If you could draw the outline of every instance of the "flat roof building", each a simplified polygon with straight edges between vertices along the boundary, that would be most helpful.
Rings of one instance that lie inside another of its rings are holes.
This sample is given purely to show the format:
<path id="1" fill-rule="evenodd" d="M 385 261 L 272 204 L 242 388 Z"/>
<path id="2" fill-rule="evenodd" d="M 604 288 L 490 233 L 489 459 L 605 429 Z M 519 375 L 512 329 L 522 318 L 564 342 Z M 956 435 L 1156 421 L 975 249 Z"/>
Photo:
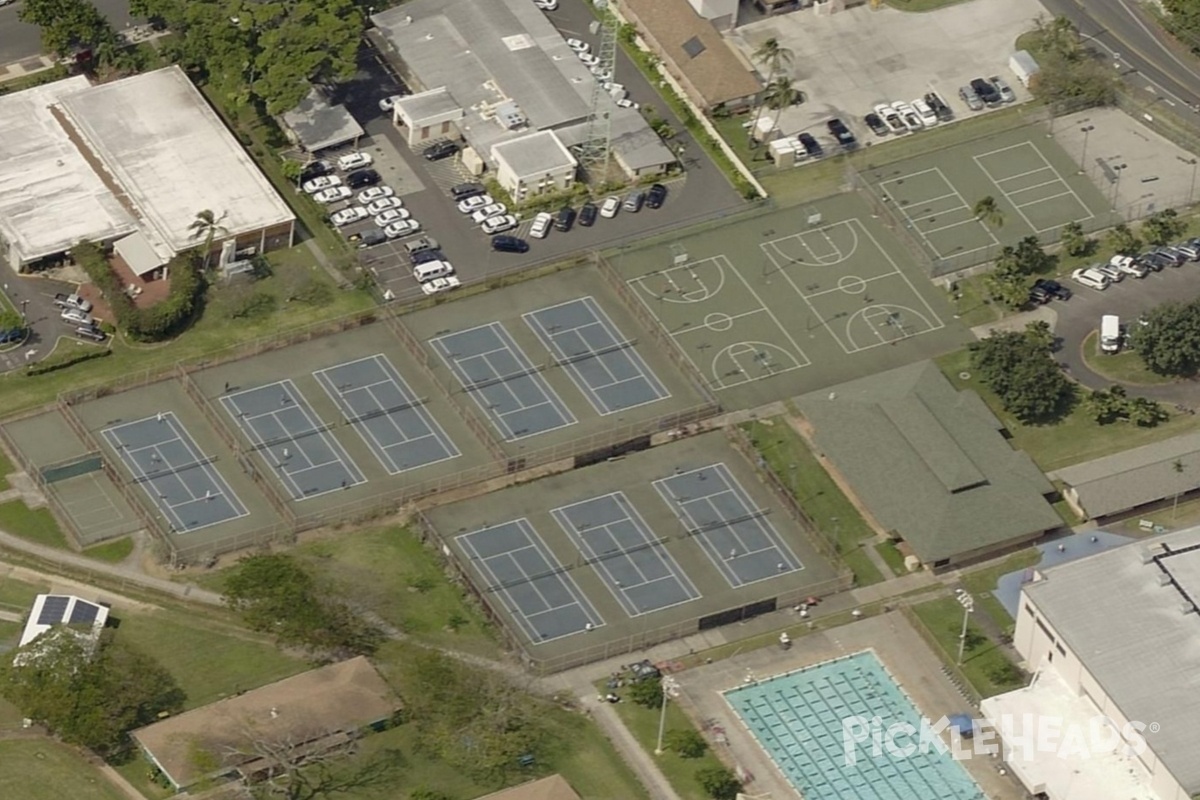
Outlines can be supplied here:
<path id="1" fill-rule="evenodd" d="M 541 131 L 492 146 L 492 160 L 497 166 L 497 181 L 518 201 L 547 192 L 563 191 L 569 188 L 575 179 L 578 163 L 553 131 Z"/>
<path id="2" fill-rule="evenodd" d="M 56 626 L 63 625 L 80 632 L 88 639 L 94 641 L 98 638 L 107 621 L 110 609 L 105 605 L 88 601 L 76 596 L 70 595 L 41 594 L 36 596 L 18 643 L 18 647 L 24 647 Z"/>
<path id="3" fill-rule="evenodd" d="M 356 141 L 365 134 L 363 128 L 344 105 L 331 105 L 320 88 L 314 87 L 306 98 L 293 109 L 281 115 L 289 137 L 309 153 L 315 154 L 323 150 L 333 148 Z"/>
<path id="4" fill-rule="evenodd" d="M 2 254 L 14 269 L 69 249 L 79 241 L 116 242 L 131 235 L 141 241 L 125 250 L 162 264 L 199 243 L 191 226 L 200 211 L 211 210 L 227 233 L 221 239 L 235 238 L 239 246 L 261 249 L 291 245 L 294 217 L 290 209 L 181 69 L 175 66 L 92 87 L 85 79 L 73 78 L 0 98 L 0 233 L 8 247 Z M 141 275 L 146 265 L 131 265 Z"/>

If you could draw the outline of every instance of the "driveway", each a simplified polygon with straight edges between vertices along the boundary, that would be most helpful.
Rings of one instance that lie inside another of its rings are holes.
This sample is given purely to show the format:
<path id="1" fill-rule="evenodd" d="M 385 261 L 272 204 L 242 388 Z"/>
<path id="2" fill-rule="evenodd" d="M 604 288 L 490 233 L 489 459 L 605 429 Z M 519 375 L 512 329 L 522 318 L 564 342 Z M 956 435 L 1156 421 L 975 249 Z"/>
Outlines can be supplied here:
<path id="1" fill-rule="evenodd" d="M 936 90 L 960 118 L 986 112 L 971 112 L 958 96 L 958 89 L 977 77 L 1001 76 L 1011 85 L 1020 103 L 1030 96 L 1007 68 L 1016 36 L 1032 28 L 1032 20 L 1045 11 L 1038 0 L 972 0 L 931 12 L 907 13 L 886 6 L 874 12 L 865 3 L 838 13 L 817 16 L 811 10 L 758 19 L 736 29 L 727 39 L 749 59 L 765 40 L 775 38 L 794 53 L 792 75 L 796 87 L 805 93 L 805 103 L 783 110 L 778 127 L 789 136 L 808 129 L 831 144 L 825 133 L 825 122 L 834 116 L 844 119 L 864 142 L 874 141 L 861 120 L 879 102 L 909 101 Z"/>
<path id="2" fill-rule="evenodd" d="M 18 21 L 17 13 L 22 4 L 21 0 L 0 10 L 0 66 L 36 56 L 41 52 L 40 31 L 38 27 Z M 91 0 L 100 12 L 106 16 L 115 30 L 120 31 L 137 23 L 129 12 L 129 0 Z"/>
<path id="3" fill-rule="evenodd" d="M 1097 291 L 1069 282 L 1074 295 L 1067 303 L 1055 301 L 1049 306 L 1058 313 L 1054 331 L 1062 344 L 1054 357 L 1080 383 L 1090 389 L 1108 389 L 1114 382 L 1091 371 L 1084 362 L 1082 352 L 1084 338 L 1099 328 L 1101 315 L 1117 314 L 1125 325 L 1134 324 L 1140 314 L 1164 303 L 1194 297 L 1200 289 L 1200 264 L 1188 263 L 1178 268 L 1167 267 L 1161 272 L 1152 272 L 1142 280 L 1130 277 L 1104 291 Z M 1200 406 L 1200 383 L 1180 382 L 1161 386 L 1128 386 L 1131 393 L 1167 403 L 1193 407 Z"/>
<path id="4" fill-rule="evenodd" d="M 43 278 L 16 276 L 6 267 L 0 266 L 5 278 L 0 287 L 18 312 L 23 310 L 29 320 L 30 334 L 25 343 L 18 347 L 0 352 L 0 372 L 5 372 L 42 359 L 52 351 L 60 336 L 69 336 L 73 329 L 61 322 L 58 309 L 54 305 L 54 294 L 61 292 L 69 293 L 76 290 L 77 285 Z"/>

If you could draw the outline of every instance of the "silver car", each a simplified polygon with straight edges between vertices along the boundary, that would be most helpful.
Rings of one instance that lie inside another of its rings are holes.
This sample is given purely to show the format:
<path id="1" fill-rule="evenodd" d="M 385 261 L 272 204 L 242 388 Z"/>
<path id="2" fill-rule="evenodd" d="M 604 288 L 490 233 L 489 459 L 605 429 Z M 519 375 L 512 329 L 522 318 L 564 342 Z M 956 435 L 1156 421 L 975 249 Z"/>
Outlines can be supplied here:
<path id="1" fill-rule="evenodd" d="M 970 85 L 959 88 L 959 96 L 966 104 L 971 111 L 978 111 L 984 109 L 984 102 Z"/>

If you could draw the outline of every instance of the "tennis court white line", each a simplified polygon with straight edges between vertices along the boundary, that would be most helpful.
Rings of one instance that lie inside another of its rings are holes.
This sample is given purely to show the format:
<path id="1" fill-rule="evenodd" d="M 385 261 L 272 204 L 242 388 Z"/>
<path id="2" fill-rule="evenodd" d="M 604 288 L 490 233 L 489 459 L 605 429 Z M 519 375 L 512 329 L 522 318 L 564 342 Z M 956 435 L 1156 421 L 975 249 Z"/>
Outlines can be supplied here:
<path id="1" fill-rule="evenodd" d="M 927 247 L 942 260 L 948 256 L 930 241 L 926 232 L 920 228 L 915 217 L 908 212 L 909 207 L 918 206 L 926 200 L 911 201 L 906 205 L 900 204 L 888 193 L 886 202 L 890 202 L 894 208 L 898 208 L 910 228 L 917 232 Z M 945 176 L 940 167 L 934 167 L 880 183 L 881 187 L 889 183 L 907 180 L 915 176 L 936 172 L 951 194 L 945 196 L 958 196 L 960 206 L 940 213 L 950 213 L 961 208 L 971 209 L 971 205 L 962 194 Z M 955 227 L 975 221 L 993 242 L 989 246 L 998 245 L 999 241 L 989 228 L 979 220 L 973 218 L 947 227 Z M 964 253 L 977 251 L 987 247 L 966 251 L 959 251 L 953 255 L 960 256 Z M 933 233 L 944 228 L 927 231 Z"/>
<path id="2" fill-rule="evenodd" d="M 914 224 L 913 228 L 923 235 L 932 234 L 964 225 L 980 222 L 973 216 L 961 221 L 926 229 Z"/>
<path id="3" fill-rule="evenodd" d="M 943 210 L 937 213 L 948 213 L 959 208 L 970 208 L 963 201 L 963 197 L 955 190 L 950 193 L 929 198 L 923 198 L 919 201 L 915 202 L 910 202 L 906 205 L 911 206 L 933 203 L 946 199 L 957 198 L 960 204 L 959 206 Z"/>
<path id="4" fill-rule="evenodd" d="M 1061 226 L 1053 225 L 1043 229 L 1034 225 L 1021 209 L 1043 201 L 1035 201 L 1023 204 L 1016 202 L 1012 195 L 1024 190 L 1016 190 L 1012 193 L 1007 192 L 980 160 L 994 154 L 1022 147 L 1030 148 L 1042 162 L 1044 166 L 1039 171 L 1046 169 L 1050 170 L 1067 191 L 1057 196 L 1072 195 L 1079 206 L 1088 215 L 1075 221 L 1080 221 L 1093 218 L 1095 215 L 1079 196 L 1062 175 L 1048 160 L 1038 147 L 1033 142 L 1024 142 L 1004 148 L 973 156 L 977 165 L 1012 205 L 1016 211 L 1030 228 L 1038 233 L 1056 229 Z"/>
<path id="5" fill-rule="evenodd" d="M 1062 192 L 1058 194 L 1035 200 L 1022 204 L 1022 207 L 1028 207 L 1044 202 L 1062 197 L 1067 197 L 1072 195 L 1073 193 L 1069 191 L 1065 192 Z"/>
<path id="6" fill-rule="evenodd" d="M 1018 179 L 1046 171 L 1049 169 L 1053 172 L 1054 170 L 1048 166 L 1045 166 L 1012 175 L 995 181 L 997 183 L 1006 182 Z"/>
<path id="7" fill-rule="evenodd" d="M 1013 190 L 1007 194 L 1010 199 L 1018 194 L 1047 186 L 1064 183 L 1059 179 L 1055 178 L 1054 180 L 1047 181 L 1018 189 Z M 1019 205 L 1027 205 L 1023 203 Z M 1065 191 L 1063 194 L 1067 194 Z"/>

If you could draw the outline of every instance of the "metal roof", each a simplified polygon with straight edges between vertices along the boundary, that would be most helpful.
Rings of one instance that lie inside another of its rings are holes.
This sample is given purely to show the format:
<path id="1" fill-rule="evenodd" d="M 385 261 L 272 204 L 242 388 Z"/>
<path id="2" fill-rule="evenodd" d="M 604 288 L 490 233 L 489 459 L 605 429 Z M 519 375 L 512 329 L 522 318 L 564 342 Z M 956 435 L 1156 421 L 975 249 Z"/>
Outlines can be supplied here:
<path id="1" fill-rule="evenodd" d="M 331 106 L 320 90 L 314 87 L 310 93 L 296 108 L 282 114 L 282 118 L 304 149 L 312 153 L 351 142 L 364 135 L 362 127 L 343 105 Z"/>
<path id="2" fill-rule="evenodd" d="M 499 161 L 503 161 L 517 177 L 524 179 L 538 176 L 548 171 L 578 164 L 576 160 L 552 131 L 540 131 L 493 146 L 493 158 Z"/>

